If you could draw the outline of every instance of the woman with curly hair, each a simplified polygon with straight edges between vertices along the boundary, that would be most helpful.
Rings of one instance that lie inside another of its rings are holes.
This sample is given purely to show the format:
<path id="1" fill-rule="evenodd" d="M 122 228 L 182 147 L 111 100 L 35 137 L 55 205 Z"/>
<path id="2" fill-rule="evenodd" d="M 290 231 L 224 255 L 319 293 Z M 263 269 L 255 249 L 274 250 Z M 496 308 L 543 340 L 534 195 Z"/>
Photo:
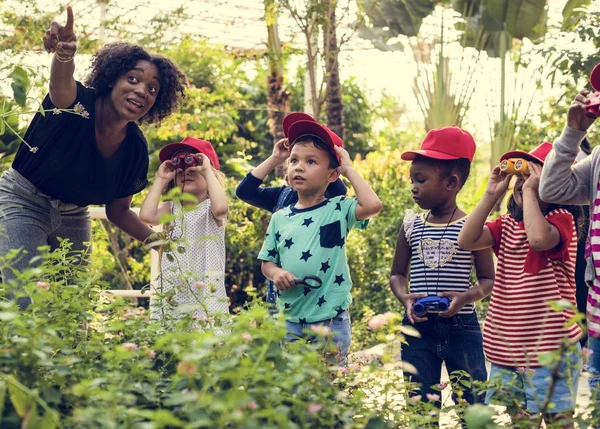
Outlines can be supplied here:
<path id="1" fill-rule="evenodd" d="M 145 240 L 152 232 L 130 208 L 131 197 L 147 186 L 148 154 L 147 143 L 137 124 L 159 122 L 173 112 L 185 95 L 186 77 L 172 61 L 161 56 L 149 54 L 141 47 L 127 43 L 108 44 L 94 55 L 91 72 L 84 85 L 74 79 L 74 58 L 77 48 L 72 9 L 68 6 L 66 26 L 53 22 L 43 38 L 45 50 L 54 54 L 50 72 L 49 92 L 42 103 L 45 113 L 37 113 L 29 126 L 13 163 L 0 179 L 0 255 L 5 255 L 12 249 L 19 249 L 19 255 L 11 262 L 11 269 L 2 263 L 2 280 L 12 293 L 21 287 L 8 282 L 16 277 L 12 269 L 23 270 L 38 253 L 38 247 L 46 245 L 53 249 L 60 245 L 59 239 L 70 239 L 73 250 L 85 250 L 90 240 L 91 225 L 87 205 L 104 203 L 108 219 L 119 228 L 138 240 Z M 29 303 L 28 297 L 20 297 L 19 306 L 24 309 Z"/>

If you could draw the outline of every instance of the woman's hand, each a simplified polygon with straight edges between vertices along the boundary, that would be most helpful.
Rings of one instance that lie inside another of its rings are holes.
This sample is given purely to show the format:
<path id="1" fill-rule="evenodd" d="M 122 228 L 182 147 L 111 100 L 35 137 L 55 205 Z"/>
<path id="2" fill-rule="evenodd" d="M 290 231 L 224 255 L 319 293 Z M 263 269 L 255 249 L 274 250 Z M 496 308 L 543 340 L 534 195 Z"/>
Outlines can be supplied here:
<path id="1" fill-rule="evenodd" d="M 501 171 L 499 166 L 495 166 L 492 172 L 489 179 L 487 188 L 486 193 L 496 199 L 498 199 L 507 191 L 512 175 L 503 171 Z"/>
<path id="2" fill-rule="evenodd" d="M 590 93 L 588 90 L 584 89 L 578 93 L 569 108 L 567 116 L 567 125 L 571 128 L 578 130 L 585 131 L 590 127 L 595 120 L 596 119 L 587 117 L 585 110 L 590 101 L 588 97 Z"/>
<path id="3" fill-rule="evenodd" d="M 67 21 L 64 27 L 55 21 L 51 22 L 50 29 L 45 34 L 43 38 L 44 47 L 48 53 L 55 53 L 64 58 L 71 58 L 75 55 L 77 48 L 77 40 L 73 29 L 74 21 L 72 8 L 67 5 Z"/>

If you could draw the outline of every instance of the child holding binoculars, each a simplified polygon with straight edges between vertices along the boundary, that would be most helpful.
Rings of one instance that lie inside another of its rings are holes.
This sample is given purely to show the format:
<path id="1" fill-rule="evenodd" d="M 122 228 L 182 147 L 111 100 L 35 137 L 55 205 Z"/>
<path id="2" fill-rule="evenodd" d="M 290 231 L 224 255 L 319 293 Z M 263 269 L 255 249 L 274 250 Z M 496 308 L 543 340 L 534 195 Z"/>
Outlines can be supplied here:
<path id="1" fill-rule="evenodd" d="M 466 214 L 457 206 L 456 197 L 467 179 L 476 148 L 473 137 L 464 130 L 454 126 L 431 130 L 422 142 L 420 150 L 404 152 L 401 159 L 412 161 L 410 171 L 413 199 L 427 213 L 415 216 L 407 215 L 399 231 L 390 279 L 390 289 L 407 310 L 403 325 L 412 324 L 421 337 L 406 336 L 406 343 L 401 345 L 402 360 L 413 365 L 419 373 L 405 377 L 420 387 L 409 389 L 424 396 L 438 392 L 432 387 L 440 383 L 442 363 L 446 364 L 448 372 L 465 371 L 469 376 L 469 380 L 485 381 L 487 377 L 481 331 L 473 303 L 491 293 L 494 275 L 492 252 L 488 250 L 472 252 L 459 248 L 456 239 L 466 220 Z M 465 387 L 463 398 L 470 403 L 483 402 L 483 396 L 477 395 L 472 387 Z M 471 287 L 470 276 L 474 264 L 479 282 Z M 451 374 L 451 382 L 456 386 L 458 380 Z M 407 284 L 410 277 L 410 292 Z"/>
<path id="2" fill-rule="evenodd" d="M 490 380 L 497 385 L 508 386 L 497 390 L 491 387 L 486 394 L 486 403 L 506 405 L 508 413 L 513 417 L 519 412 L 536 413 L 546 411 L 545 421 L 556 421 L 573 413 L 581 363 L 581 351 L 578 339 L 582 333 L 578 323 L 568 324 L 576 309 L 575 289 L 575 266 L 577 247 L 576 209 L 546 203 L 539 198 L 538 189 L 543 164 L 552 147 L 551 143 L 544 142 L 529 152 L 513 151 L 503 155 L 499 164 L 492 171 L 485 194 L 467 220 L 458 238 L 459 246 L 465 249 L 478 250 L 492 248 L 497 256 L 496 276 L 483 334 L 483 343 L 486 356 L 491 363 Z M 563 342 L 571 345 L 563 358 L 551 400 L 554 405 L 551 411 L 542 409 L 552 378 L 553 364 L 546 366 L 538 359 L 542 353 L 560 349 Z M 511 179 L 515 174 L 517 178 L 508 206 L 508 213 L 491 222 L 486 222 L 487 217 L 507 190 Z M 574 304 L 572 308 L 554 309 L 548 303 L 561 300 Z M 528 171 L 506 169 L 506 160 L 526 166 Z M 512 391 L 509 399 L 505 392 L 506 388 Z M 521 405 L 514 404 L 516 396 Z"/>
<path id="3" fill-rule="evenodd" d="M 160 304 L 151 309 L 152 317 L 167 320 L 176 320 L 184 316 L 202 320 L 206 326 L 218 327 L 228 319 L 229 309 L 224 282 L 225 260 L 225 221 L 228 211 L 228 202 L 224 187 L 224 176 L 219 170 L 219 161 L 216 153 L 210 142 L 186 136 L 182 142 L 169 144 L 162 148 L 158 156 L 161 162 L 155 181 L 141 207 L 139 216 L 142 221 L 150 225 L 158 225 L 164 216 L 171 217 L 165 227 L 167 242 L 161 251 L 161 273 L 159 284 Z M 180 201 L 168 201 L 160 203 L 161 195 L 175 186 L 180 187 L 183 193 L 193 195 L 195 202 L 183 196 Z"/>
<path id="4" fill-rule="evenodd" d="M 595 104 L 590 98 L 592 94 L 587 90 L 583 90 L 574 98 L 567 115 L 567 124 L 562 134 L 555 143 L 554 149 L 549 155 L 542 173 L 540 188 L 540 195 L 546 200 L 564 204 L 590 205 L 590 221 L 585 251 L 586 262 L 585 279 L 588 286 L 587 309 L 588 346 L 592 351 L 589 364 L 589 386 L 593 394 L 598 395 L 600 388 L 600 181 L 600 152 L 597 145 L 590 155 L 574 164 L 577 159 L 580 145 L 595 119 L 595 115 L 589 115 L 589 108 Z M 600 66 L 596 65 L 590 78 L 593 89 L 600 90 Z M 595 93 L 597 99 L 599 94 Z"/>

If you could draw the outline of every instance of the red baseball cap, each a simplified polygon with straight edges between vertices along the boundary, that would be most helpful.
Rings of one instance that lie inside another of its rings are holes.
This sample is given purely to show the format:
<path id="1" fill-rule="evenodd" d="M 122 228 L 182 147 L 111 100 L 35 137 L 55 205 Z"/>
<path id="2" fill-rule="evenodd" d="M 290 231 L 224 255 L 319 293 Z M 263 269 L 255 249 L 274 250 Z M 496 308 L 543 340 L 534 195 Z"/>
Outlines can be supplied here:
<path id="1" fill-rule="evenodd" d="M 343 140 L 327 127 L 318 123 L 313 120 L 298 120 L 290 125 L 289 127 L 287 136 L 290 142 L 290 148 L 300 138 L 306 136 L 312 136 L 318 138 L 327 144 L 330 150 L 339 162 L 340 163 L 340 158 L 334 148 L 336 146 L 344 148 Z"/>
<path id="2" fill-rule="evenodd" d="M 161 162 L 171 159 L 178 151 L 189 150 L 193 153 L 201 153 L 207 156 L 211 162 L 211 163 L 217 170 L 220 169 L 219 159 L 211 143 L 205 140 L 198 139 L 191 137 L 185 137 L 181 142 L 168 144 L 161 149 L 159 153 L 159 158 Z"/>
<path id="3" fill-rule="evenodd" d="M 596 91 L 600 91 L 600 64 L 596 64 L 590 74 L 590 81 L 592 88 Z"/>
<path id="4" fill-rule="evenodd" d="M 547 156 L 551 151 L 553 147 L 552 143 L 548 142 L 544 142 L 528 152 L 520 150 L 509 151 L 501 156 L 500 161 L 507 159 L 516 158 L 520 158 L 525 159 L 531 161 L 536 161 L 543 165 L 545 160 Z"/>
<path id="5" fill-rule="evenodd" d="M 430 130 L 422 142 L 419 150 L 402 152 L 401 159 L 411 161 L 415 159 L 417 155 L 440 160 L 453 160 L 465 158 L 472 162 L 476 149 L 475 141 L 470 133 L 454 125 Z"/>
<path id="6" fill-rule="evenodd" d="M 289 130 L 290 126 L 294 123 L 303 120 L 309 121 L 316 122 L 314 118 L 306 113 L 300 112 L 293 112 L 285 116 L 282 123 L 283 132 L 285 137 L 288 138 Z"/>

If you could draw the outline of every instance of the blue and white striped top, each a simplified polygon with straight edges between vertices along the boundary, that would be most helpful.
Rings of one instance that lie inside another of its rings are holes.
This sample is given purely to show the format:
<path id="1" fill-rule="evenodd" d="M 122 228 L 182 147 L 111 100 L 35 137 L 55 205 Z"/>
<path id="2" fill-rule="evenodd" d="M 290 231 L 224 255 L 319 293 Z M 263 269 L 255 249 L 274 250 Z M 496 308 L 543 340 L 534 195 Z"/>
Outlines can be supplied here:
<path id="1" fill-rule="evenodd" d="M 410 293 L 426 293 L 430 295 L 436 295 L 445 292 L 463 292 L 471 287 L 470 276 L 473 264 L 473 257 L 472 252 L 460 248 L 457 243 L 458 236 L 467 218 L 466 216 L 448 224 L 426 223 L 424 213 L 404 220 L 407 241 L 411 248 L 410 275 Z M 474 310 L 474 304 L 466 304 L 458 314 L 471 314 Z"/>

